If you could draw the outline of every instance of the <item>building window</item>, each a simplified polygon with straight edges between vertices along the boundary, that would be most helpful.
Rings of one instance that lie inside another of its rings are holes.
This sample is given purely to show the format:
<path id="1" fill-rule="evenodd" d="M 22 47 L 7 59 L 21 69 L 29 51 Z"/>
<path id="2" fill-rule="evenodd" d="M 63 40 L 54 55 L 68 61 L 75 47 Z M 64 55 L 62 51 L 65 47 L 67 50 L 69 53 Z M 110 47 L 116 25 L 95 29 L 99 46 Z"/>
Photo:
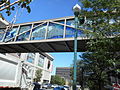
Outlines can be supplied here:
<path id="1" fill-rule="evenodd" d="M 21 53 L 16 53 L 19 58 L 21 55 Z"/>
<path id="2" fill-rule="evenodd" d="M 44 58 L 46 58 L 42 55 L 40 55 L 38 61 L 38 66 L 43 67 L 44 63 Z"/>
<path id="3" fill-rule="evenodd" d="M 48 63 L 47 69 L 50 69 L 50 66 L 51 64 L 49 60 Z"/>
<path id="4" fill-rule="evenodd" d="M 35 55 L 34 53 L 28 53 L 27 57 L 27 61 L 31 63 L 34 63 Z"/>

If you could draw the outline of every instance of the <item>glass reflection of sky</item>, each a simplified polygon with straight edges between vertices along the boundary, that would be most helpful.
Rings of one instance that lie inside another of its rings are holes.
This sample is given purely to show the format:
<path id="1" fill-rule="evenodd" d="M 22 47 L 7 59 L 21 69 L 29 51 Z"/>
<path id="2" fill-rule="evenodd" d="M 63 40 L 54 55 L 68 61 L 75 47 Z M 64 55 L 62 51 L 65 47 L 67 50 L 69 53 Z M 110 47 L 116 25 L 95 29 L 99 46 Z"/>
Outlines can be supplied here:
<path id="1" fill-rule="evenodd" d="M 24 33 L 19 36 L 18 35 L 17 41 L 24 41 L 29 39 L 29 36 L 30 32 L 25 32 L 27 33 Z"/>
<path id="2" fill-rule="evenodd" d="M 19 34 L 25 31 L 30 30 L 31 26 L 31 25 L 27 26 L 21 26 L 19 32 Z"/>
<path id="3" fill-rule="evenodd" d="M 44 63 L 44 59 L 43 59 L 39 57 L 38 62 L 38 66 L 43 67 Z"/>
<path id="4" fill-rule="evenodd" d="M 75 25 L 74 24 L 74 20 L 67 20 L 66 24 L 71 26 L 74 27 Z"/>
<path id="5" fill-rule="evenodd" d="M 33 28 L 31 40 L 38 40 L 45 39 L 46 26 L 47 28 L 46 24 L 43 25 L 38 27 L 34 29 Z"/>
<path id="6" fill-rule="evenodd" d="M 74 37 L 74 31 L 75 33 L 76 29 L 70 27 L 66 27 L 66 31 L 65 36 L 67 38 Z M 76 30 L 78 31 L 78 37 L 80 37 L 83 33 L 84 32 L 80 30 Z"/>
<path id="7" fill-rule="evenodd" d="M 51 23 L 50 24 L 48 28 L 48 31 L 47 34 L 48 32 L 47 39 L 54 39 L 59 38 L 63 38 L 64 28 L 64 26 L 62 25 Z"/>
<path id="8" fill-rule="evenodd" d="M 7 41 L 16 36 L 17 32 L 17 28 L 13 28 L 12 30 L 7 32 L 6 34 L 5 41 Z"/>
<path id="9" fill-rule="evenodd" d="M 54 21 L 56 22 L 64 24 L 64 21 Z"/>
<path id="10" fill-rule="evenodd" d="M 0 41 L 1 41 L 4 35 L 4 30 L 2 29 L 0 29 Z"/>
<path id="11" fill-rule="evenodd" d="M 34 63 L 35 54 L 31 53 L 29 53 L 27 57 L 27 61 L 31 63 Z"/>
<path id="12" fill-rule="evenodd" d="M 33 59 L 32 58 L 28 58 L 27 60 L 28 62 L 33 63 Z"/>
<path id="13" fill-rule="evenodd" d="M 78 37 L 85 37 L 85 35 L 84 31 L 80 30 L 76 30 L 78 31 Z"/>
<path id="14" fill-rule="evenodd" d="M 68 27 L 66 27 L 66 31 L 65 36 L 66 38 L 70 37 L 74 37 L 74 31 L 76 31 L 72 28 Z"/>

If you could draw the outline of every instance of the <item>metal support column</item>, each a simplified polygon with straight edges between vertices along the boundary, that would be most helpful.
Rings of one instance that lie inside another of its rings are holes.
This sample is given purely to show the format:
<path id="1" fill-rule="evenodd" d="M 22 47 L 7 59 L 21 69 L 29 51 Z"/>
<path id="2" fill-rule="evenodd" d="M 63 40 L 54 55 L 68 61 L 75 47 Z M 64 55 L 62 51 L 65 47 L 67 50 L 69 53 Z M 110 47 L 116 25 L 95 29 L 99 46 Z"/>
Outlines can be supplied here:
<path id="1" fill-rule="evenodd" d="M 78 24 L 78 14 L 75 14 L 75 30 L 76 28 L 74 35 L 74 68 L 73 81 L 73 90 L 76 90 L 76 85 L 77 83 L 76 84 L 77 72 L 77 64 L 76 66 L 77 58 L 77 38 L 78 30 L 77 32 Z"/>

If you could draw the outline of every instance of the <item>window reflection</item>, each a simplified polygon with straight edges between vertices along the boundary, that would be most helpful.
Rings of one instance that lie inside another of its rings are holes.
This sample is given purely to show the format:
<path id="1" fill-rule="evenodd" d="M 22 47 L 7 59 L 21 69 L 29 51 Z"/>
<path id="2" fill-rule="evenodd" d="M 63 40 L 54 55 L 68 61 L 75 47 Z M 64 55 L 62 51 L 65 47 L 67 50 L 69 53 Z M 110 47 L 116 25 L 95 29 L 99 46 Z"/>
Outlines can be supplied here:
<path id="1" fill-rule="evenodd" d="M 64 21 L 62 20 L 60 21 L 54 21 L 56 22 L 64 24 Z"/>
<path id="2" fill-rule="evenodd" d="M 26 31 L 30 30 L 31 26 L 31 25 L 27 26 L 21 26 L 19 32 L 19 34 L 25 31 Z"/>
<path id="3" fill-rule="evenodd" d="M 27 61 L 31 63 L 34 63 L 35 55 L 34 53 L 28 53 L 27 57 Z"/>
<path id="4" fill-rule="evenodd" d="M 83 30 L 78 30 L 78 37 L 85 37 L 86 35 Z"/>
<path id="5" fill-rule="evenodd" d="M 24 33 L 17 37 L 17 41 L 25 41 L 29 40 L 30 31 L 25 33 Z"/>
<path id="6" fill-rule="evenodd" d="M 31 40 L 38 40 L 45 39 L 46 26 L 47 28 L 46 24 L 43 25 L 38 27 L 34 29 L 33 29 L 32 33 Z"/>
<path id="7" fill-rule="evenodd" d="M 0 41 L 1 41 L 5 33 L 4 34 L 4 29 L 0 29 Z"/>
<path id="8" fill-rule="evenodd" d="M 15 37 L 17 33 L 17 28 L 18 27 L 14 28 L 13 29 L 6 32 L 5 42 L 6 41 L 10 41 L 10 39 Z"/>
<path id="9" fill-rule="evenodd" d="M 47 34 L 48 32 L 47 39 L 63 38 L 64 28 L 64 26 L 62 25 L 51 23 L 50 24 L 48 28 L 48 31 Z"/>
<path id="10" fill-rule="evenodd" d="M 74 37 L 74 33 L 75 29 L 68 27 L 66 27 L 66 33 L 65 37 L 67 38 L 70 37 Z"/>
<path id="11" fill-rule="evenodd" d="M 44 65 L 44 58 L 46 58 L 42 55 L 40 55 L 38 61 L 38 66 L 43 67 Z"/>
<path id="12" fill-rule="evenodd" d="M 66 27 L 66 33 L 65 37 L 68 38 L 69 38 L 72 37 L 70 38 L 74 37 L 74 32 L 75 34 L 76 29 L 70 27 Z M 81 30 L 77 30 L 78 34 L 77 33 L 78 37 L 80 37 L 84 35 L 84 32 Z"/>
<path id="13" fill-rule="evenodd" d="M 67 20 L 66 24 L 71 26 L 74 27 L 75 27 L 75 25 L 74 20 Z"/>

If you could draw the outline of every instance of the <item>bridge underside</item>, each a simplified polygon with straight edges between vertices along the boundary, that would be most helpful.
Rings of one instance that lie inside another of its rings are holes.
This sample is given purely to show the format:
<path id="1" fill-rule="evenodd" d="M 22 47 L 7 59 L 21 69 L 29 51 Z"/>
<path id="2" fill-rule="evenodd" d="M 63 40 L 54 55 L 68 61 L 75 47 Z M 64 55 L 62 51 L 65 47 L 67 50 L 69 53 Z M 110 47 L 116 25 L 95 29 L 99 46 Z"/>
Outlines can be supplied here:
<path id="1" fill-rule="evenodd" d="M 54 39 L 49 40 L 31 41 L 26 41 L 22 42 L 22 41 L 17 42 L 1 43 L 0 44 L 0 52 L 3 53 L 20 53 L 35 52 L 74 52 L 74 40 L 73 38 L 71 39 L 60 39 L 54 40 L 56 39 L 52 40 Z M 78 39 L 78 52 L 83 52 L 87 50 L 86 45 L 87 47 L 86 42 L 89 40 L 85 39 L 87 40 L 83 39 L 85 40 L 81 39 L 82 40 Z"/>

